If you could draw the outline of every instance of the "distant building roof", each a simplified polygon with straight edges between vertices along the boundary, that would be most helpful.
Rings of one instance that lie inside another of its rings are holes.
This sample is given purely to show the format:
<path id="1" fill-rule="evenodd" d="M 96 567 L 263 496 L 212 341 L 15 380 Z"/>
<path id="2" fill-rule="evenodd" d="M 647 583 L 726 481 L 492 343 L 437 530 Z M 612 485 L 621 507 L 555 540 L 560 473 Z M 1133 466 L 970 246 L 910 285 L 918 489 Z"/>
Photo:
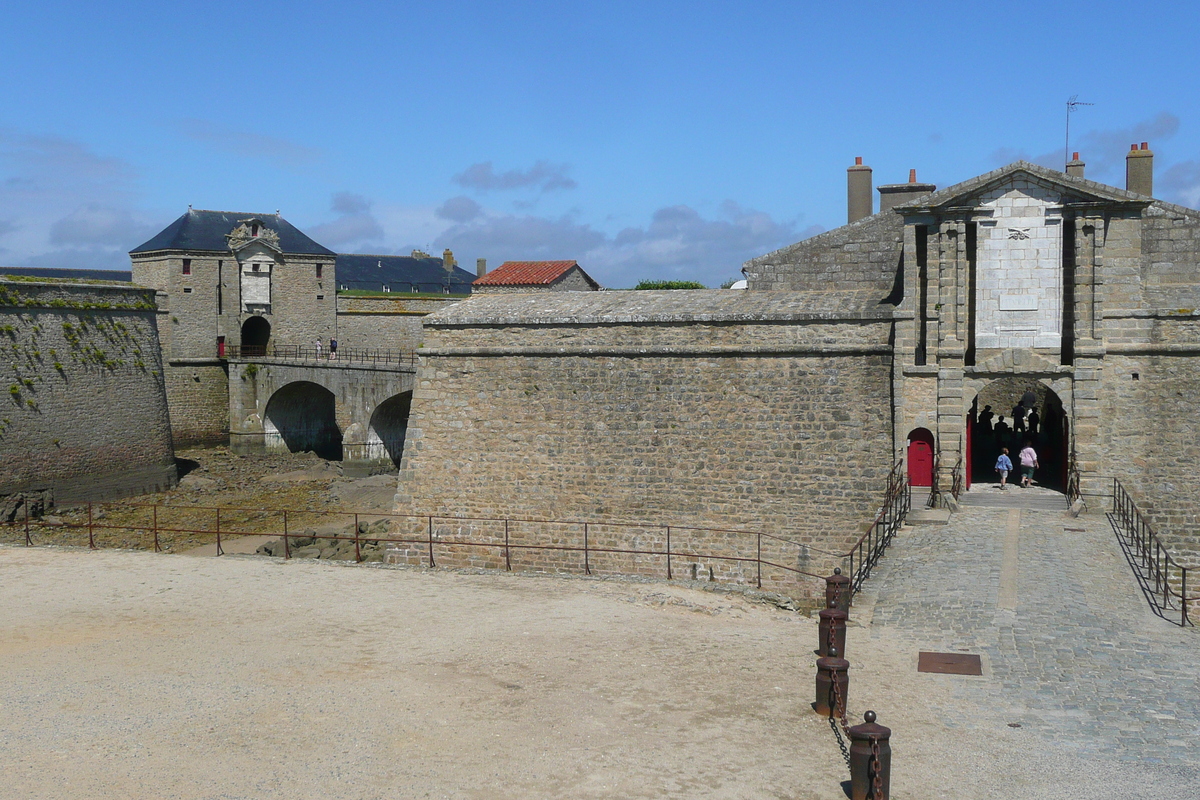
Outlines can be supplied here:
<path id="1" fill-rule="evenodd" d="M 277 214 L 265 214 L 196 210 L 191 209 L 148 241 L 129 252 L 134 254 L 162 250 L 187 250 L 228 252 L 229 247 L 225 237 L 247 219 L 257 219 L 279 235 L 279 248 L 285 253 L 334 256 L 334 252 L 317 243 Z"/>
<path id="2" fill-rule="evenodd" d="M 572 269 L 579 267 L 576 260 L 563 260 L 561 261 L 512 261 L 503 263 L 499 268 L 474 281 L 475 286 L 535 286 L 552 284 Z M 599 289 L 599 284 L 579 268 L 587 280 Z"/>
<path id="3" fill-rule="evenodd" d="M 132 282 L 132 273 L 128 270 L 80 269 L 62 268 L 11 267 L 0 267 L 0 277 L 7 275 L 36 278 L 82 280 L 80 281 L 98 280 L 128 282 Z"/>
<path id="4" fill-rule="evenodd" d="M 476 275 L 457 266 L 448 271 L 444 268 L 443 259 L 430 256 L 421 257 L 389 255 L 339 254 L 336 258 L 336 277 L 339 288 L 376 291 L 406 292 L 410 291 L 443 293 L 447 288 L 451 294 L 469 294 Z"/>

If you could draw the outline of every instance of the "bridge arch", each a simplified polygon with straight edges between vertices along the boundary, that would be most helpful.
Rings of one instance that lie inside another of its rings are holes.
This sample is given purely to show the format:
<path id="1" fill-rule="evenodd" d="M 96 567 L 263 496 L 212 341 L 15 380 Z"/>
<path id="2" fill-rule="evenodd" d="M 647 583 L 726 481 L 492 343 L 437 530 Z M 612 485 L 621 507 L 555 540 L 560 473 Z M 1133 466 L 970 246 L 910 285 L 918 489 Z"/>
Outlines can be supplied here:
<path id="1" fill-rule="evenodd" d="M 311 381 L 295 381 L 282 386 L 269 397 L 263 417 L 264 442 L 266 450 L 311 451 L 325 459 L 342 460 L 342 433 L 336 419 L 336 397 L 332 391 Z"/>
<path id="2" fill-rule="evenodd" d="M 389 461 L 398 468 L 402 457 L 412 398 L 412 391 L 406 391 L 388 398 L 378 405 L 372 413 L 367 432 L 367 458 L 380 461 Z"/>

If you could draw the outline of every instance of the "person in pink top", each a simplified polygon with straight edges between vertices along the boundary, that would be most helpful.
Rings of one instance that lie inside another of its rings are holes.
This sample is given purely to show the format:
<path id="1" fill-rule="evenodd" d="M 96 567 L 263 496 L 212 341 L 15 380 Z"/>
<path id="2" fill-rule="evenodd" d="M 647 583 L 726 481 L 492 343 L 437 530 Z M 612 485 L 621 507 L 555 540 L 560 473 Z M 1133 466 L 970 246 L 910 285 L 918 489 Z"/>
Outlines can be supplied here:
<path id="1" fill-rule="evenodd" d="M 1019 454 L 1019 459 L 1021 466 L 1021 487 L 1028 487 L 1032 485 L 1032 480 L 1035 469 L 1039 466 L 1036 452 L 1033 448 L 1031 442 L 1027 440 L 1024 447 Z"/>

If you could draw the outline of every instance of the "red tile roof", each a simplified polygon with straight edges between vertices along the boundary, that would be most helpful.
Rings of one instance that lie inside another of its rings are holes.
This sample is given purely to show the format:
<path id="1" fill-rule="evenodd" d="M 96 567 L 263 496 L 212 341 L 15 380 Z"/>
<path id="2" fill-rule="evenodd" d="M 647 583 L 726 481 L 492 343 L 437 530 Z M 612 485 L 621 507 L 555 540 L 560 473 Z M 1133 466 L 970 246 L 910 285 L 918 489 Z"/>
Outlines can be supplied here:
<path id="1" fill-rule="evenodd" d="M 515 261 L 505 262 L 499 267 L 473 282 L 473 286 L 510 286 L 549 285 L 561 277 L 572 268 L 579 266 L 575 260 L 564 261 Z"/>

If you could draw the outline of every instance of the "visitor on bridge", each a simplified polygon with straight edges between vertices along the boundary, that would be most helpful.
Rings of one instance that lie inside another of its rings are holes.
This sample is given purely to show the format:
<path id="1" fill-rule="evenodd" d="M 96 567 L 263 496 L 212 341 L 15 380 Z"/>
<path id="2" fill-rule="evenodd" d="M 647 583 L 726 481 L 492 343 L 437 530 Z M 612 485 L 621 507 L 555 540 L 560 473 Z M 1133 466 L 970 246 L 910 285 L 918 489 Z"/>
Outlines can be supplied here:
<path id="1" fill-rule="evenodd" d="M 1037 455 L 1030 441 L 1026 439 L 1025 446 L 1019 453 L 1019 458 L 1021 465 L 1021 486 L 1027 488 L 1031 486 L 1034 472 L 1039 465 Z"/>
<path id="2" fill-rule="evenodd" d="M 1000 490 L 1006 490 L 1006 483 L 1007 477 L 1013 466 L 1008 454 L 1008 448 L 1002 448 L 1001 453 L 996 462 L 995 468 L 1000 477 Z"/>
<path id="3" fill-rule="evenodd" d="M 336 339 L 332 338 L 331 337 L 329 347 L 329 355 L 330 359 L 336 359 L 337 348 L 338 344 Z"/>
<path id="4" fill-rule="evenodd" d="M 1027 426 L 1029 435 L 1032 437 L 1037 435 L 1040 422 L 1040 417 L 1036 408 L 1032 408 L 1028 416 Z"/>
<path id="5" fill-rule="evenodd" d="M 315 342 L 316 358 L 319 359 L 322 357 L 322 351 L 323 345 L 321 339 L 316 339 Z"/>

